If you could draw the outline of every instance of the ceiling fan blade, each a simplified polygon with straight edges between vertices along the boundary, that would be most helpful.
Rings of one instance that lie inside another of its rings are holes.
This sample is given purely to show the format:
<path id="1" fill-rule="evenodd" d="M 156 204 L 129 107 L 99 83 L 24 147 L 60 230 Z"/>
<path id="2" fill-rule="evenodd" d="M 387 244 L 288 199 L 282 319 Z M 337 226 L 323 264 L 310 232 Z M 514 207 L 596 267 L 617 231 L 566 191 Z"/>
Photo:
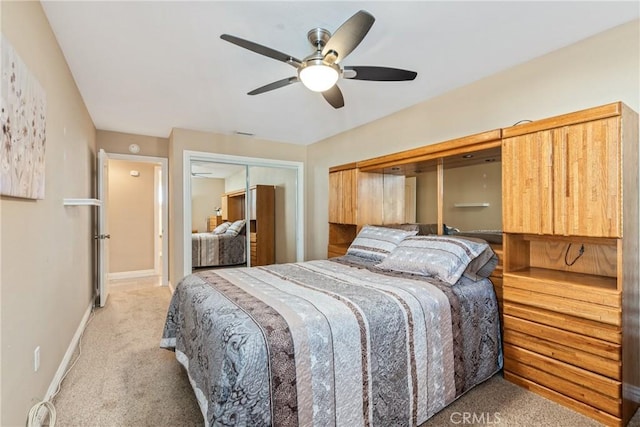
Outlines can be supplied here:
<path id="1" fill-rule="evenodd" d="M 344 99 L 341 91 L 337 85 L 335 85 L 326 91 L 322 92 L 322 94 L 326 101 L 330 104 L 336 109 L 342 108 L 344 105 Z"/>
<path id="2" fill-rule="evenodd" d="M 248 95 L 256 95 L 286 86 L 290 84 L 295 83 L 299 81 L 298 77 L 294 76 L 277 81 L 263 86 L 248 92 Z"/>
<path id="3" fill-rule="evenodd" d="M 345 66 L 344 71 L 354 71 L 356 76 L 350 76 L 351 73 L 345 73 L 344 77 L 348 79 L 378 81 L 401 81 L 414 80 L 417 75 L 417 72 L 406 70 L 393 68 L 372 66 Z"/>
<path id="4" fill-rule="evenodd" d="M 331 51 L 336 52 L 338 56 L 334 63 L 338 63 L 346 57 L 359 45 L 366 35 L 375 21 L 374 17 L 364 10 L 360 10 L 340 26 L 330 38 L 324 47 L 321 55 L 325 56 Z"/>
<path id="5" fill-rule="evenodd" d="M 250 41 L 227 34 L 223 34 L 219 37 L 224 40 L 254 52 L 279 61 L 287 63 L 297 68 L 301 64 L 300 60 L 292 56 L 275 50 Z"/>

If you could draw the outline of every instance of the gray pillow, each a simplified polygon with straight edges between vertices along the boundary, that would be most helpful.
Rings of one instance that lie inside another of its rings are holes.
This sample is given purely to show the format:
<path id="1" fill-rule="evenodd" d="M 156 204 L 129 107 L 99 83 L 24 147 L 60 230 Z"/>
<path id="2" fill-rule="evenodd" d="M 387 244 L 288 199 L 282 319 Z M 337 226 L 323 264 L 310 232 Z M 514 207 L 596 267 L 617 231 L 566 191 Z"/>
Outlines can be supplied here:
<path id="1" fill-rule="evenodd" d="M 231 222 L 225 222 L 214 228 L 215 229 L 211 232 L 214 234 L 224 234 L 232 224 Z"/>
<path id="2" fill-rule="evenodd" d="M 226 234 L 230 234 L 236 236 L 237 236 L 245 225 L 246 220 L 242 219 L 244 220 L 238 220 L 232 223 L 229 227 L 225 233 Z"/>
<path id="3" fill-rule="evenodd" d="M 455 284 L 463 274 L 469 263 L 481 254 L 488 247 L 488 243 L 480 243 L 448 236 L 412 236 L 405 239 L 385 258 L 376 266 L 382 269 L 397 271 L 435 277 L 451 285 Z"/>
<path id="4" fill-rule="evenodd" d="M 481 243 L 486 243 L 486 247 L 485 250 L 469 263 L 463 274 L 466 277 L 475 281 L 481 280 L 483 278 L 488 278 L 494 271 L 499 261 L 497 256 L 489 244 L 485 240 L 477 238 L 468 237 L 464 237 L 461 239 Z"/>
<path id="5" fill-rule="evenodd" d="M 418 231 L 408 231 L 368 225 L 365 225 L 358 234 L 347 250 L 347 255 L 352 255 L 373 260 L 380 261 L 384 259 L 404 238 L 415 235 Z"/>

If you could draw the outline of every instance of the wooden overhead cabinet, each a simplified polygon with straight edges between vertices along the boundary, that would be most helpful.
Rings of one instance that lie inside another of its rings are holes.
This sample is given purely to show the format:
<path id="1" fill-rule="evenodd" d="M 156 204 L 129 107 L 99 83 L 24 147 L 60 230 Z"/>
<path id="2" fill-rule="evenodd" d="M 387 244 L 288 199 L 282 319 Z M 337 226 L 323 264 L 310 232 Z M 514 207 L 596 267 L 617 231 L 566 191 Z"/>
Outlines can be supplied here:
<path id="1" fill-rule="evenodd" d="M 638 230 L 638 115 L 620 102 L 599 107 L 503 129 L 503 221 L 504 229 L 503 302 L 504 324 L 504 374 L 507 379 L 608 425 L 625 426 L 638 407 L 640 399 L 639 337 Z"/>
<path id="2" fill-rule="evenodd" d="M 346 165 L 348 169 L 339 169 L 329 173 L 329 222 L 339 224 L 356 224 L 356 204 L 358 192 L 357 191 L 357 170 L 354 165 Z"/>
<path id="3" fill-rule="evenodd" d="M 377 225 L 403 222 L 404 216 L 404 209 L 398 209 L 398 205 L 404 207 L 404 176 L 390 176 L 379 173 L 369 173 L 360 171 L 354 163 L 329 168 L 329 234 L 328 257 L 332 257 L 344 255 L 357 234 L 361 227 L 367 224 Z"/>
<path id="4" fill-rule="evenodd" d="M 503 138 L 503 228 L 505 232 L 586 236 L 599 237 L 621 237 L 621 186 L 620 173 L 621 161 L 620 122 L 619 117 L 611 117 L 549 129 L 520 134 L 517 127 L 504 130 Z"/>

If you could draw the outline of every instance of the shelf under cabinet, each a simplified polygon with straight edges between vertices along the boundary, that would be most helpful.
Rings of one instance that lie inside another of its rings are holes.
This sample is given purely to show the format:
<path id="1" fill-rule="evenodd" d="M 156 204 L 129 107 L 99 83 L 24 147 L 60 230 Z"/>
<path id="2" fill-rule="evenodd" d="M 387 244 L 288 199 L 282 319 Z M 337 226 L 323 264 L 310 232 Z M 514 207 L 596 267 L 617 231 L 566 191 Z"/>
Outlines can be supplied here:
<path id="1" fill-rule="evenodd" d="M 514 278 L 520 278 L 539 281 L 560 286 L 584 287 L 586 291 L 593 288 L 614 293 L 619 293 L 617 286 L 617 279 L 612 277 L 573 272 L 562 271 L 536 267 L 529 267 L 502 273 L 505 278 L 511 277 Z"/>

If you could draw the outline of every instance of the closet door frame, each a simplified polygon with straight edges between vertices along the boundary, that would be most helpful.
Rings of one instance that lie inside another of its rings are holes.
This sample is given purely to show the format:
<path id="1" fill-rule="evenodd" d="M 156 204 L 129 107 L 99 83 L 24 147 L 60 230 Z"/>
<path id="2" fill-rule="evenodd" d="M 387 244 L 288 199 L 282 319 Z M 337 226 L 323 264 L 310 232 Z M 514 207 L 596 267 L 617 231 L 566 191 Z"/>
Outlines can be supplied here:
<path id="1" fill-rule="evenodd" d="M 191 230 L 191 161 L 200 161 L 233 164 L 250 167 L 255 166 L 292 169 L 297 171 L 297 184 L 296 192 L 297 196 L 296 217 L 296 263 L 304 260 L 305 243 L 304 238 L 304 166 L 303 162 L 289 161 L 272 159 L 248 157 L 186 150 L 183 153 L 183 230 Z M 183 277 L 192 273 L 191 244 L 191 234 L 185 232 L 183 237 L 184 241 L 183 252 Z"/>

